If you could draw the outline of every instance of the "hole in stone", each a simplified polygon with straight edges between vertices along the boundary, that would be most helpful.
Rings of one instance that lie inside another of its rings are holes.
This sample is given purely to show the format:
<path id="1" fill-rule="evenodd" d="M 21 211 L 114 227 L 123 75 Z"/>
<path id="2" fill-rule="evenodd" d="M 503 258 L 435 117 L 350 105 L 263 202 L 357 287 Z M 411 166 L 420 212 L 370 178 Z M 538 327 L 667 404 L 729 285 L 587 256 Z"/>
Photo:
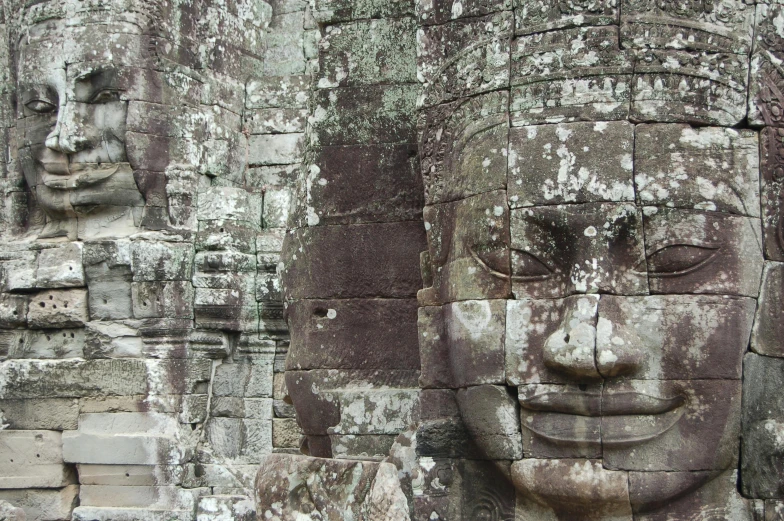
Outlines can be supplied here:
<path id="1" fill-rule="evenodd" d="M 224 232 L 224 228 L 220 228 L 220 232 Z"/>
<path id="2" fill-rule="evenodd" d="M 145 302 L 143 302 L 143 306 L 146 307 L 148 306 L 148 304 L 145 300 Z"/>
<path id="3" fill-rule="evenodd" d="M 67 334 L 65 333 L 64 332 L 62 336 L 65 338 L 67 338 Z"/>
<path id="4" fill-rule="evenodd" d="M 18 311 L 14 310 L 13 313 L 13 315 L 18 315 Z"/>
<path id="5" fill-rule="evenodd" d="M 564 340 L 567 344 L 570 340 L 570 336 L 568 333 L 567 335 L 565 335 Z"/>
<path id="6" fill-rule="evenodd" d="M 53 304 L 53 309 L 56 309 L 57 307 L 57 306 Z M 66 306 L 67 308 L 67 305 Z"/>
<path id="7" fill-rule="evenodd" d="M 46 335 L 46 337 L 47 341 L 51 341 L 51 337 L 48 335 Z"/>
<path id="8" fill-rule="evenodd" d="M 106 299 L 104 299 L 103 302 L 104 304 L 108 304 L 108 300 Z"/>
<path id="9" fill-rule="evenodd" d="M 130 477 L 130 475 L 127 471 L 125 474 L 126 477 Z"/>
<path id="10" fill-rule="evenodd" d="M 40 458 L 40 454 L 36 454 L 36 457 L 39 458 Z"/>
<path id="11" fill-rule="evenodd" d="M 327 309 L 318 307 L 320 308 L 315 308 L 313 313 L 315 316 L 323 318 L 326 317 L 328 312 Z"/>
<path id="12" fill-rule="evenodd" d="M 69 265 L 69 270 L 72 271 L 73 271 L 73 267 L 70 267 Z"/>
<path id="13" fill-rule="evenodd" d="M 73 332 L 70 334 L 71 338 L 75 338 L 75 336 Z"/>
<path id="14" fill-rule="evenodd" d="M 53 300 L 53 296 L 51 294 L 49 297 L 49 300 Z"/>
<path id="15" fill-rule="evenodd" d="M 66 301 L 64 304 L 64 307 L 68 308 L 66 307 L 68 307 L 68 303 Z"/>
<path id="16" fill-rule="evenodd" d="M 586 391 L 587 389 L 587 384 L 578 384 L 578 388 L 582 391 Z"/>
<path id="17" fill-rule="evenodd" d="M 40 307 L 45 307 L 46 303 L 45 305 L 45 302 L 41 302 L 39 303 Z"/>
<path id="18" fill-rule="evenodd" d="M 23 337 L 22 339 L 21 337 L 19 340 L 19 343 L 23 343 L 24 341 Z"/>

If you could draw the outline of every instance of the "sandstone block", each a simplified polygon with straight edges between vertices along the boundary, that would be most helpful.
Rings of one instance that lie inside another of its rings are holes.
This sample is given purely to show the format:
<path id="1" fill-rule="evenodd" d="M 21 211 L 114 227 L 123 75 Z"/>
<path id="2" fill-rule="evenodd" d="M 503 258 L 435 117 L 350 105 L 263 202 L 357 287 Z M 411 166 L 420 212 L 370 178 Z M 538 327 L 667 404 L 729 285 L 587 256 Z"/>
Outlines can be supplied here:
<path id="1" fill-rule="evenodd" d="M 254 500 L 247 496 L 209 495 L 200 498 L 196 512 L 196 521 L 218 521 L 224 519 L 230 519 L 236 521 L 256 521 Z"/>
<path id="2" fill-rule="evenodd" d="M 61 433 L 54 431 L 26 431 L 4 430 L 0 432 L 0 461 L 4 462 L 0 470 L 0 489 L 55 488 L 61 488 L 76 481 L 73 469 L 63 463 Z"/>
<path id="3" fill-rule="evenodd" d="M 243 189 L 220 186 L 218 187 L 211 187 L 199 192 L 197 219 L 202 220 L 236 220 L 256 224 L 260 223 L 261 201 L 260 197 Z"/>
<path id="4" fill-rule="evenodd" d="M 345 390 L 339 393 L 339 403 L 341 414 L 341 421 L 327 432 L 331 434 L 351 434 L 355 435 L 382 434 L 398 434 L 404 430 L 410 425 L 417 423 L 419 416 L 419 389 L 373 390 L 364 389 L 360 391 Z"/>
<path id="5" fill-rule="evenodd" d="M 326 52 L 319 53 L 319 63 L 317 81 L 318 88 L 328 88 L 387 83 L 416 83 L 416 73 L 415 24 L 412 18 L 407 17 L 396 19 L 362 20 L 327 27 L 324 36 L 319 44 Z"/>
<path id="6" fill-rule="evenodd" d="M 256 166 L 288 164 L 298 163 L 302 162 L 302 148 L 304 137 L 304 133 L 293 133 L 289 134 L 271 134 L 255 135 L 251 136 L 249 145 L 250 147 L 249 164 Z"/>
<path id="7" fill-rule="evenodd" d="M 72 521 L 192 521 L 193 517 L 193 510 L 168 509 L 158 510 L 143 508 L 88 507 L 89 506 L 79 506 L 73 510 L 73 514 Z"/>
<path id="8" fill-rule="evenodd" d="M 0 490 L 0 501 L 6 501 L 24 510 L 27 521 L 63 521 L 71 518 L 71 513 L 78 502 L 79 485 L 70 485 L 60 489 L 38 489 Z"/>
<path id="9" fill-rule="evenodd" d="M 139 486 L 127 485 L 123 486 L 111 485 L 81 485 L 79 496 L 82 507 L 140 508 L 155 510 L 176 510 L 180 509 L 189 510 L 195 509 L 199 496 L 204 495 L 210 489 L 184 489 L 177 486 Z"/>
<path id="10" fill-rule="evenodd" d="M 191 278 L 193 263 L 193 246 L 185 243 L 146 241 L 134 241 L 131 247 L 131 264 L 133 271 L 133 278 L 134 282 L 153 281 L 162 282 L 176 280 L 185 281 Z"/>
<path id="11" fill-rule="evenodd" d="M 56 398 L 52 399 L 43 398 L 41 399 L 21 399 L 17 400 L 9 399 L 0 400 L 0 409 L 4 418 L 4 422 L 8 424 L 10 429 L 19 430 L 50 430 L 55 431 L 76 429 L 79 411 L 78 400 L 66 398 L 60 399 Z"/>
<path id="12" fill-rule="evenodd" d="M 52 290 L 36 293 L 30 297 L 30 304 L 27 314 L 27 320 L 30 327 L 46 328 L 81 327 L 90 319 L 87 304 L 87 290 L 81 289 L 72 290 Z"/>
<path id="13" fill-rule="evenodd" d="M 412 299 L 365 299 L 311 300 L 298 300 L 290 304 L 288 310 L 291 323 L 297 325 L 292 330 L 292 345 L 286 361 L 288 369 L 401 369 L 413 369 L 419 366 L 416 338 L 416 301 Z"/>
<path id="14" fill-rule="evenodd" d="M 638 191 L 638 204 L 718 211 L 754 217 L 758 217 L 760 208 L 759 181 L 759 146 L 756 132 L 710 127 L 696 129 L 684 124 L 651 124 L 637 126 L 635 133 L 634 181 Z"/>
<path id="15" fill-rule="evenodd" d="M 784 264 L 776 262 L 766 262 L 763 274 L 761 290 L 751 340 L 751 347 L 754 352 L 763 355 L 777 357 L 784 357 L 784 347 L 781 342 L 784 334 L 784 327 L 781 320 L 781 311 L 784 307 Z"/>
<path id="16" fill-rule="evenodd" d="M 149 466 L 127 465 L 102 465 L 78 464 L 79 482 L 83 485 L 124 486 L 160 486 L 177 485 L 181 483 L 184 471 L 180 466 Z"/>
<path id="17" fill-rule="evenodd" d="M 76 287 L 85 286 L 85 275 L 82 263 L 82 243 L 68 243 L 60 247 L 43 249 L 38 256 L 37 281 L 36 285 L 40 288 L 53 288 Z"/>

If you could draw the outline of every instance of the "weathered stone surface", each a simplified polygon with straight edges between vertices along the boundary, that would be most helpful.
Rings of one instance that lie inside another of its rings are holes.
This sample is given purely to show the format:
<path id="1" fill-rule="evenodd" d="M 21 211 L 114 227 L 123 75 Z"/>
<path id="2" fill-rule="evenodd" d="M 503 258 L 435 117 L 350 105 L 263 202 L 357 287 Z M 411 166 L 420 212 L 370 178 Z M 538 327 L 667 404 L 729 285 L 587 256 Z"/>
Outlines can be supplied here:
<path id="1" fill-rule="evenodd" d="M 601 461 L 584 459 L 563 459 L 547 460 L 528 459 L 512 463 L 511 474 L 516 487 L 525 493 L 519 496 L 515 512 L 520 513 L 520 521 L 531 521 L 535 520 L 552 521 L 577 517 L 585 517 L 589 519 L 608 519 L 628 521 L 632 519 L 627 473 L 603 469 Z M 568 498 L 567 502 L 560 498 Z"/>
<path id="2" fill-rule="evenodd" d="M 79 506 L 73 510 L 73 521 L 186 521 L 193 520 L 193 510 L 189 509 L 172 509 L 158 510 L 142 508 L 89 507 L 87 506 Z"/>
<path id="3" fill-rule="evenodd" d="M 292 303 L 288 310 L 291 322 L 299 325 L 299 329 L 293 331 L 292 344 L 287 361 L 287 369 L 341 368 L 354 369 L 415 369 L 420 367 L 416 341 L 416 301 L 411 299 L 347 299 L 330 301 L 324 300 L 303 300 Z"/>
<path id="4" fill-rule="evenodd" d="M 744 494 L 755 497 L 774 499 L 782 497 L 782 470 L 784 466 L 780 445 L 780 441 L 784 427 L 784 400 L 776 390 L 784 377 L 784 359 L 761 356 L 749 352 L 744 359 L 744 377 L 743 438 L 740 471 L 741 475 L 741 489 Z"/>
<path id="5" fill-rule="evenodd" d="M 520 418 L 516 401 L 512 395 L 503 387 L 490 385 L 480 385 L 457 391 L 457 401 L 464 421 L 474 440 L 487 458 L 501 460 L 512 460 L 521 459 L 523 454 L 520 433 Z"/>
<path id="6" fill-rule="evenodd" d="M 748 346 L 755 303 L 753 299 L 706 295 L 702 296 L 668 295 L 640 297 L 620 297 L 605 295 L 600 298 L 596 343 L 596 357 L 598 370 L 605 377 L 621 377 L 657 380 L 718 379 L 741 379 L 742 357 Z"/>
<path id="7" fill-rule="evenodd" d="M 667 122 L 679 122 L 715 125 L 734 126 L 746 116 L 746 97 L 749 65 L 744 55 L 704 52 L 699 53 L 676 50 L 650 50 L 638 55 L 635 60 L 631 115 L 634 119 Z"/>
<path id="8" fill-rule="evenodd" d="M 634 188 L 632 155 L 635 149 L 634 127 L 626 122 L 597 122 L 531 126 L 512 129 L 510 133 L 509 154 L 509 181 L 507 189 L 510 204 L 512 208 L 552 204 L 599 202 L 625 202 L 634 200 Z"/>
<path id="9" fill-rule="evenodd" d="M 410 1 L 400 0 L 364 0 L 357 2 L 350 0 L 315 0 L 313 16 L 318 22 L 326 23 L 369 18 L 394 18 L 413 14 L 414 5 Z"/>
<path id="10" fill-rule="evenodd" d="M 265 458 L 256 479 L 256 511 L 259 516 L 276 521 L 295 520 L 304 515 L 318 515 L 321 519 L 333 521 L 344 520 L 346 515 L 371 521 L 406 521 L 410 519 L 405 497 L 400 487 L 395 467 L 388 463 L 355 462 L 282 455 L 270 455 Z M 304 482 L 307 489 L 306 496 L 297 494 L 294 483 Z M 305 481 L 306 476 L 317 476 L 319 478 Z"/>
<path id="11" fill-rule="evenodd" d="M 573 2 L 564 3 L 557 5 L 542 1 L 531 2 L 524 0 L 513 0 L 515 9 L 515 34 L 530 34 L 578 26 L 599 26 L 617 24 L 619 16 L 618 2 L 611 0 L 604 0 L 589 3 Z"/>
<path id="12" fill-rule="evenodd" d="M 777 357 L 784 357 L 784 346 L 781 341 L 784 332 L 780 318 L 780 311 L 784 305 L 784 264 L 773 262 L 766 262 L 763 274 L 761 287 L 751 340 L 751 349 L 758 354 Z"/>
<path id="13" fill-rule="evenodd" d="M 414 85 L 396 85 L 351 87 L 318 90 L 314 95 L 314 101 L 316 105 L 313 126 L 312 144 L 324 146 L 339 145 L 397 143 L 410 143 L 415 141 L 414 131 L 415 127 L 414 110 L 418 88 Z"/>
<path id="14" fill-rule="evenodd" d="M 174 415 L 155 413 L 94 413 L 80 415 L 79 427 L 78 431 L 66 431 L 63 435 L 63 457 L 65 461 L 75 463 L 135 465 L 168 465 L 180 464 L 187 460 L 192 449 L 187 442 L 184 433 Z"/>
<path id="15" fill-rule="evenodd" d="M 440 24 L 456 19 L 474 17 L 499 11 L 508 10 L 512 7 L 512 0 L 473 0 L 469 1 L 453 0 L 428 0 L 424 1 L 416 2 L 416 14 L 420 22 L 424 25 Z"/>
<path id="16" fill-rule="evenodd" d="M 348 390 L 339 393 L 340 421 L 334 426 L 328 429 L 328 434 L 363 435 L 396 435 L 409 426 L 416 424 L 419 418 L 419 389 L 376 390 L 372 389 Z"/>
<path id="17" fill-rule="evenodd" d="M 208 495 L 200 498 L 197 506 L 196 517 L 196 521 L 217 521 L 223 519 L 230 519 L 234 521 L 256 521 L 255 503 L 250 497 L 244 496 L 234 496 Z"/>
<path id="18" fill-rule="evenodd" d="M 718 211 L 754 217 L 758 217 L 760 208 L 758 139 L 755 132 L 711 127 L 695 129 L 687 125 L 677 124 L 638 125 L 635 132 L 634 182 L 638 192 L 638 204 Z"/>
<path id="19" fill-rule="evenodd" d="M 737 471 L 731 470 L 718 474 L 714 472 L 667 472 L 663 473 L 637 472 L 629 472 L 629 489 L 631 502 L 636 518 L 647 521 L 663 520 L 670 516 L 677 516 L 687 519 L 709 510 L 716 515 L 726 519 L 736 519 L 740 521 L 747 521 L 759 519 L 752 514 L 752 502 L 740 496 L 737 487 Z M 682 490 L 699 487 L 694 494 L 679 498 Z M 665 515 L 664 510 L 670 512 Z"/>
<path id="20" fill-rule="evenodd" d="M 512 125 L 519 126 L 580 120 L 601 121 L 624 119 L 629 115 L 632 84 L 633 63 L 628 51 L 619 48 L 618 27 L 608 26 L 559 30 L 517 38 L 512 43 L 511 83 L 512 87 L 510 106 Z M 610 2 L 594 2 L 591 6 L 601 9 Z M 551 67 L 549 63 L 559 63 L 560 67 Z"/>
<path id="21" fill-rule="evenodd" d="M 518 396 L 521 407 L 520 412 L 523 454 L 528 458 L 540 459 L 579 458 L 602 458 L 601 435 L 601 407 L 602 385 L 597 384 L 577 386 L 573 384 L 530 384 L 518 387 Z"/>
<path id="22" fill-rule="evenodd" d="M 76 482 L 74 469 L 63 463 L 61 432 L 43 430 L 23 431 L 5 430 L 0 432 L 0 459 L 3 463 L 0 473 L 0 489 L 55 488 L 60 488 Z"/>
<path id="23" fill-rule="evenodd" d="M 500 384 L 504 383 L 505 301 L 501 300 L 469 300 L 452 303 L 444 306 L 443 316 L 445 333 L 449 348 L 449 366 L 452 378 L 452 387 L 464 387 L 473 385 Z"/>
<path id="24" fill-rule="evenodd" d="M 304 434 L 301 428 L 298 426 L 295 418 L 272 418 L 272 443 L 274 448 L 291 448 L 298 449 L 300 445 L 300 440 Z"/>
<path id="25" fill-rule="evenodd" d="M 644 211 L 645 243 L 650 289 L 652 293 L 693 293 L 758 296 L 763 260 L 760 220 L 708 211 L 653 208 Z"/>
<path id="26" fill-rule="evenodd" d="M 223 363 L 216 368 L 213 380 L 213 397 L 268 398 L 272 396 L 272 361 L 264 357 L 248 356 L 236 359 L 231 363 Z"/>
<path id="27" fill-rule="evenodd" d="M 0 501 L 6 501 L 24 510 L 27 521 L 60 521 L 70 519 L 73 508 L 78 504 L 79 485 L 70 485 L 61 489 L 54 489 L 50 490 L 40 489 L 0 490 Z"/>
<path id="28" fill-rule="evenodd" d="M 16 507 L 5 501 L 0 501 L 0 519 L 3 519 L 5 521 L 26 521 L 26 515 L 23 509 Z"/>
<path id="29" fill-rule="evenodd" d="M 513 21 L 513 15 L 510 10 L 472 19 L 461 19 L 442 25 L 426 26 L 420 29 L 417 38 L 418 77 L 424 84 L 424 104 L 432 105 L 482 92 L 491 91 L 508 86 L 509 76 L 510 44 Z"/>
<path id="30" fill-rule="evenodd" d="M 511 211 L 511 271 L 512 289 L 517 297 L 548 298 L 565 296 L 576 293 L 600 293 L 639 295 L 648 293 L 648 281 L 643 272 L 638 271 L 644 260 L 643 245 L 648 246 L 647 237 L 643 238 L 643 215 L 639 208 L 627 203 L 587 203 L 580 205 L 543 206 Z"/>
<path id="31" fill-rule="evenodd" d="M 77 400 L 64 398 L 60 399 L 44 399 L 22 399 L 18 400 L 4 399 L 0 400 L 0 409 L 4 418 L 3 422 L 8 425 L 10 429 L 21 430 L 72 430 L 77 428 L 77 424 L 79 409 Z"/>
<path id="32" fill-rule="evenodd" d="M 288 134 L 267 134 L 251 136 L 249 144 L 250 155 L 249 156 L 249 164 L 256 166 L 290 164 L 301 162 L 302 152 L 301 148 L 304 134 L 300 133 L 290 133 Z"/>
<path id="33" fill-rule="evenodd" d="M 292 246 L 284 246 L 282 279 L 284 284 L 284 295 L 290 299 L 313 298 L 354 298 L 413 297 L 422 285 L 418 265 L 419 254 L 424 248 L 424 231 L 420 223 L 411 221 L 398 223 L 318 227 L 298 230 L 286 237 Z M 381 258 L 388 269 L 377 270 Z M 309 254 L 303 255 L 306 247 Z"/>
<path id="34" fill-rule="evenodd" d="M 493 298 L 505 298 L 510 295 L 511 287 L 509 273 L 509 213 L 504 190 L 478 195 L 461 201 L 425 207 L 424 217 L 433 276 L 433 289 L 438 300 L 442 303 L 470 299 Z"/>
<path id="35" fill-rule="evenodd" d="M 317 223 L 325 225 L 399 221 L 412 220 L 417 217 L 423 205 L 422 196 L 422 183 L 418 167 L 416 146 L 412 144 L 395 145 L 362 145 L 318 148 L 310 171 L 311 182 L 307 186 L 308 204 L 319 218 Z"/>
<path id="36" fill-rule="evenodd" d="M 131 264 L 133 272 L 133 280 L 137 282 L 148 281 L 190 280 L 191 276 L 193 263 L 193 246 L 185 243 L 142 241 L 132 242 L 131 253 Z"/>
<path id="37" fill-rule="evenodd" d="M 181 484 L 184 470 L 178 466 L 148 466 L 126 465 L 102 465 L 78 464 L 79 481 L 83 485 L 122 486 L 164 486 Z"/>
<path id="38" fill-rule="evenodd" d="M 451 201 L 505 187 L 507 183 L 508 113 L 508 93 L 501 91 L 486 94 L 435 107 L 424 112 L 419 124 L 421 168 L 425 189 L 425 202 L 429 204 Z"/>
<path id="39" fill-rule="evenodd" d="M 771 260 L 784 261 L 784 220 L 781 215 L 784 210 L 784 159 L 784 129 L 776 128 L 764 128 L 760 134 L 760 158 L 761 192 L 764 244 L 764 250 L 766 258 Z"/>
<path id="40" fill-rule="evenodd" d="M 741 1 L 726 2 L 720 5 L 706 4 L 684 5 L 654 4 L 639 0 L 622 0 L 620 7 L 621 37 L 623 46 L 642 49 L 657 48 L 687 49 L 693 51 L 726 52 L 745 54 L 750 53 L 752 29 L 754 22 L 754 11 L 751 6 Z"/>
<path id="41" fill-rule="evenodd" d="M 682 471 L 723 470 L 732 467 L 737 460 L 739 451 L 741 382 L 737 380 L 633 380 L 623 383 L 606 383 L 602 398 L 602 445 L 604 466 L 613 469 L 647 471 Z M 618 415 L 608 415 L 611 410 Z"/>
<path id="42" fill-rule="evenodd" d="M 411 17 L 405 17 L 398 19 L 385 19 L 365 20 L 330 26 L 325 29 L 325 33 L 319 43 L 320 47 L 330 50 L 319 54 L 317 88 L 329 88 L 386 83 L 415 83 L 416 77 L 415 23 Z"/>
<path id="43" fill-rule="evenodd" d="M 52 288 L 77 287 L 85 285 L 85 275 L 82 263 L 82 243 L 70 243 L 58 248 L 43 249 L 38 256 L 38 264 L 36 276 L 36 286 L 40 288 Z"/>
<path id="44" fill-rule="evenodd" d="M 209 380 L 211 362 L 205 359 L 187 360 L 116 360 L 73 360 L 59 361 L 15 360 L 3 362 L 2 368 L 4 377 L 0 382 L 0 396 L 19 399 L 40 398 L 72 398 L 96 396 L 123 396 L 153 394 L 180 394 L 193 391 L 197 384 Z"/>
<path id="45" fill-rule="evenodd" d="M 27 314 L 27 322 L 31 327 L 42 328 L 56 328 L 79 327 L 89 320 L 89 315 L 87 303 L 87 291 L 79 289 L 71 290 L 51 290 L 37 293 L 31 296 L 30 303 Z"/>

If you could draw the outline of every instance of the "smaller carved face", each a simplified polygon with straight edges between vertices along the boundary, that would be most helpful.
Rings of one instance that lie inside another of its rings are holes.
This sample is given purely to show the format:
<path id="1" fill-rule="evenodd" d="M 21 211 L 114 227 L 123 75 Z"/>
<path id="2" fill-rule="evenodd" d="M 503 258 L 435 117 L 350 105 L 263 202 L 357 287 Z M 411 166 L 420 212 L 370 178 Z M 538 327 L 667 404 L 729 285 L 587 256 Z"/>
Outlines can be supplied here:
<path id="1" fill-rule="evenodd" d="M 20 156 L 26 181 L 35 192 L 38 201 L 47 216 L 47 226 L 42 236 L 74 236 L 77 217 L 99 213 L 128 214 L 130 208 L 140 208 L 145 203 L 133 179 L 133 173 L 127 159 L 125 143 L 127 104 L 122 98 L 123 88 L 115 56 L 129 53 L 121 38 L 98 25 L 74 28 L 38 23 L 20 44 L 18 66 L 18 111 L 20 135 Z"/>

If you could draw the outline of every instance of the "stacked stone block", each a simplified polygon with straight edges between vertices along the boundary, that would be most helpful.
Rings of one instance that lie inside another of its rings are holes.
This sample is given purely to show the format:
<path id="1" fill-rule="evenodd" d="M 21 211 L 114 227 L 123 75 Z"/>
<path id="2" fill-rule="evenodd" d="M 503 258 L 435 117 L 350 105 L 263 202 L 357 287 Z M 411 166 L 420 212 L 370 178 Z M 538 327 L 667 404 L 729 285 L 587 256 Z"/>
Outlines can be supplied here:
<path id="1" fill-rule="evenodd" d="M 282 275 L 289 322 L 293 332 L 286 365 L 286 382 L 299 422 L 308 439 L 303 451 L 312 456 L 379 461 L 387 456 L 397 436 L 418 421 L 418 385 L 419 359 L 416 347 L 416 291 L 421 283 L 416 262 L 424 240 L 421 221 L 421 180 L 418 170 L 414 112 L 418 89 L 415 66 L 415 25 L 412 2 L 315 2 L 313 16 L 320 29 L 307 131 L 306 162 L 301 171 L 283 251 Z"/>

